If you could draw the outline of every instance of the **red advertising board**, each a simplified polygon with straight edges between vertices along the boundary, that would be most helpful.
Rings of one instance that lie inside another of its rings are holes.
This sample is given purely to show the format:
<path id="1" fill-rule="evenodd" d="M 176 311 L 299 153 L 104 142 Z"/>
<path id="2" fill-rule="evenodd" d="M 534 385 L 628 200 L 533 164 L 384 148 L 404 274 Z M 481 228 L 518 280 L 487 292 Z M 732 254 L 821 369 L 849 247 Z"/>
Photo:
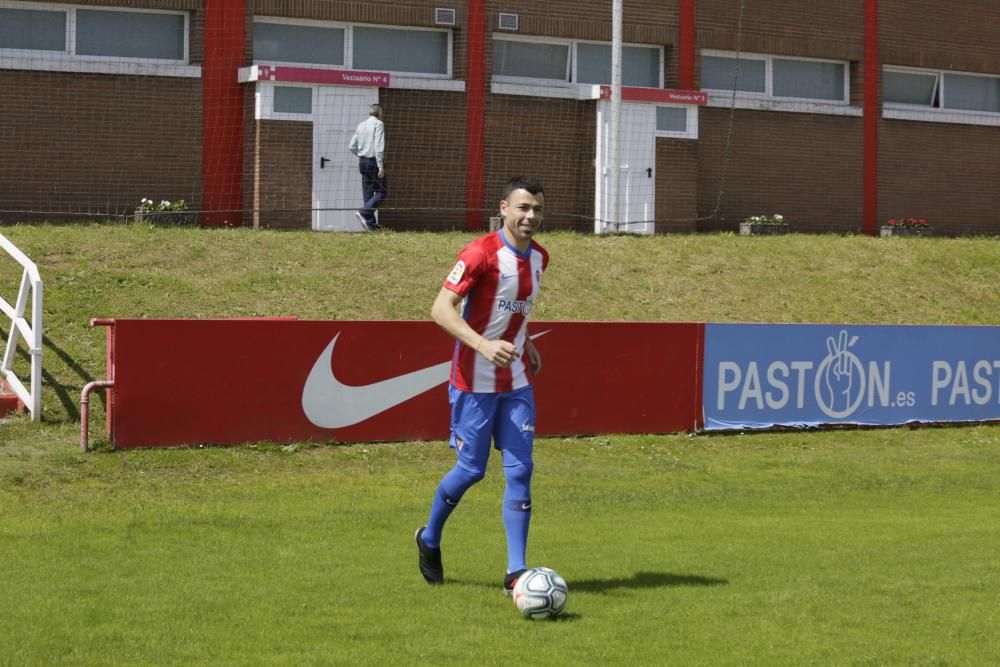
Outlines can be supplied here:
<path id="1" fill-rule="evenodd" d="M 109 338 L 113 403 L 110 424 L 115 447 L 139 447 L 308 441 L 360 442 L 447 438 L 449 421 L 446 386 L 453 341 L 432 322 L 394 321 L 305 321 L 290 319 L 168 320 L 115 319 Z M 674 432 L 693 430 L 700 421 L 702 323 L 538 322 L 529 328 L 544 361 L 536 383 L 539 435 L 578 435 L 599 433 Z"/>

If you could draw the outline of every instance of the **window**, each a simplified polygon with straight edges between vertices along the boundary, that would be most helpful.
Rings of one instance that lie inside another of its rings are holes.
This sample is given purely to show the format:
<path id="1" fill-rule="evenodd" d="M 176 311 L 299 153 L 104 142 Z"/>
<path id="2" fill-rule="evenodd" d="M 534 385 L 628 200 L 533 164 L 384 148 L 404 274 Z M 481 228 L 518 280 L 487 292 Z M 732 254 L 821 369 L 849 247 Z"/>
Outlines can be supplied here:
<path id="1" fill-rule="evenodd" d="M 773 72 L 773 96 L 835 101 L 846 101 L 845 74 L 846 67 L 842 64 L 830 62 L 793 60 L 775 58 L 772 62 Z"/>
<path id="2" fill-rule="evenodd" d="M 329 66 L 439 77 L 451 77 L 451 31 L 435 29 L 337 25 L 278 18 L 256 18 L 254 22 L 253 59 L 255 63 L 288 63 Z"/>
<path id="3" fill-rule="evenodd" d="M 736 55 L 723 52 L 703 52 L 701 63 L 701 74 L 702 88 L 710 90 L 731 91 L 735 88 L 737 92 L 768 98 L 786 98 L 847 104 L 848 99 L 847 80 L 848 62 L 798 58 L 790 58 L 752 54 L 741 54 L 737 63 Z"/>
<path id="4" fill-rule="evenodd" d="M 649 87 L 661 87 L 660 74 L 660 49 L 655 47 L 622 46 L 622 84 L 626 86 Z M 577 82 L 588 84 L 611 84 L 611 46 L 606 44 L 580 43 L 577 46 Z"/>
<path id="5" fill-rule="evenodd" d="M 611 84 L 611 44 L 601 43 L 513 38 L 506 35 L 495 35 L 493 41 L 493 76 L 517 79 L 537 79 L 550 83 Z M 650 46 L 624 45 L 622 51 L 622 82 L 626 86 L 662 88 L 662 51 L 660 47 Z"/>
<path id="6" fill-rule="evenodd" d="M 735 89 L 739 92 L 766 93 L 766 61 L 757 59 L 741 58 L 738 63 L 736 57 L 703 56 L 701 62 L 701 76 L 702 88 L 707 89 L 732 90 L 735 82 Z"/>
<path id="7" fill-rule="evenodd" d="M 253 37 L 253 54 L 256 61 L 268 61 L 343 66 L 345 62 L 345 51 L 346 29 L 338 27 L 333 28 L 277 23 L 258 22 L 254 24 Z"/>
<path id="8" fill-rule="evenodd" d="M 48 65 L 59 68 L 59 63 L 76 62 L 83 57 L 91 64 L 99 59 L 141 61 L 159 65 L 183 64 L 187 62 L 188 15 L 183 12 L 144 10 L 113 10 L 50 5 L 40 8 L 23 3 L 0 0 L 0 51 L 10 50 L 19 52 L 12 57 L 36 57 L 45 53 Z"/>
<path id="9" fill-rule="evenodd" d="M 656 107 L 656 132 L 679 133 L 687 133 L 687 120 L 688 110 L 683 107 Z"/>
<path id="10" fill-rule="evenodd" d="M 937 100 L 939 76 L 935 73 L 924 73 L 886 70 L 883 79 L 883 98 L 885 103 L 896 103 L 934 107 L 938 106 Z"/>
<path id="11" fill-rule="evenodd" d="M 699 135 L 698 130 L 698 106 L 674 106 L 655 106 L 655 136 L 663 138 L 697 140 Z"/>
<path id="12" fill-rule="evenodd" d="M 953 73 L 944 73 L 942 84 L 942 95 L 945 108 L 960 110 L 996 113 L 1000 111 L 1000 77 L 979 76 Z"/>
<path id="13" fill-rule="evenodd" d="M 506 40 L 498 40 L 493 41 L 494 46 L 493 57 L 493 74 L 502 76 L 541 79 L 548 79 L 565 82 L 569 80 L 570 70 L 570 44 Z"/>
<path id="14" fill-rule="evenodd" d="M 1000 76 L 942 71 L 885 67 L 883 79 L 883 99 L 886 106 L 891 108 L 903 105 L 928 109 L 988 113 L 1000 113 Z"/>
<path id="15" fill-rule="evenodd" d="M 312 87 L 274 86 L 274 92 L 273 109 L 275 113 L 287 113 L 308 114 L 312 114 Z"/>
<path id="16" fill-rule="evenodd" d="M 450 75 L 449 50 L 449 33 L 444 31 L 367 27 L 358 26 L 353 29 L 353 68 L 427 74 Z"/>
<path id="17" fill-rule="evenodd" d="M 184 61 L 185 57 L 185 16 L 179 14 L 132 12 L 78 9 L 76 13 L 76 54 L 81 55 Z"/>
<path id="18" fill-rule="evenodd" d="M 54 11 L 21 9 L 0 7 L 0 49 L 16 49 L 66 52 L 66 33 L 67 11 Z"/>

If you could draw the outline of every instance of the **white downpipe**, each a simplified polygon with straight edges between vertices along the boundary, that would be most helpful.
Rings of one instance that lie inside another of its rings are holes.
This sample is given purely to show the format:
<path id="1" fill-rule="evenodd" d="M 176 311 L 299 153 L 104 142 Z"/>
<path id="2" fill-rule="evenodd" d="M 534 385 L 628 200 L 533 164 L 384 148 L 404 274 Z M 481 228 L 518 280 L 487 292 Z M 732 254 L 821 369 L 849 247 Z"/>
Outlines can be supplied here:
<path id="1" fill-rule="evenodd" d="M 36 265 L 4 236 L 0 233 L 0 247 L 24 268 L 15 306 L 0 297 L 0 309 L 11 321 L 10 332 L 0 368 L 0 378 L 6 381 L 29 411 L 33 421 L 41 421 L 41 401 L 43 330 L 43 285 Z M 14 373 L 13 364 L 19 338 L 24 339 L 29 348 L 30 358 L 30 370 L 29 387 Z M 31 296 L 30 323 L 25 316 L 29 292 Z"/>
<path id="2" fill-rule="evenodd" d="M 608 164 L 609 175 L 608 200 L 608 222 L 612 232 L 618 232 L 620 220 L 619 192 L 620 188 L 620 132 L 621 110 L 622 64 L 622 33 L 623 17 L 622 0 L 612 0 L 612 20 L 611 89 L 608 145 L 609 149 Z"/>
<path id="3" fill-rule="evenodd" d="M 80 446 L 81 452 L 86 453 L 88 450 L 89 426 L 89 394 L 96 389 L 110 389 L 114 387 L 114 382 L 109 380 L 98 380 L 90 382 L 84 386 L 82 390 L 80 404 L 81 426 L 81 433 Z"/>

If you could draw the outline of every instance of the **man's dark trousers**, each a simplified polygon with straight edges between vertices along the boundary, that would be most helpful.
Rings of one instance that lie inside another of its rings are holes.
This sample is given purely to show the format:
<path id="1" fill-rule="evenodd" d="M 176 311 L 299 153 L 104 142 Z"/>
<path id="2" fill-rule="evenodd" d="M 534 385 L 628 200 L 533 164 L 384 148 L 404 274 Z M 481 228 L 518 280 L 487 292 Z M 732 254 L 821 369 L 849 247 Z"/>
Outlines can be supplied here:
<path id="1" fill-rule="evenodd" d="M 386 179 L 378 177 L 378 167 L 375 158 L 359 157 L 359 169 L 362 176 L 362 183 L 364 203 L 360 212 L 369 228 L 375 228 L 377 224 L 375 211 L 387 193 Z"/>

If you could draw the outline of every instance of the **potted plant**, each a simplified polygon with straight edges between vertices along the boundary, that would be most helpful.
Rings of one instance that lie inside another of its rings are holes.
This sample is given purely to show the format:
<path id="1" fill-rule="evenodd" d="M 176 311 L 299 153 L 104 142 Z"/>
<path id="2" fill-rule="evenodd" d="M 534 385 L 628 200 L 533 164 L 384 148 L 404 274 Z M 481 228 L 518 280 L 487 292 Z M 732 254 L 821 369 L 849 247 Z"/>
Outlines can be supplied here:
<path id="1" fill-rule="evenodd" d="M 197 218 L 196 214 L 187 210 L 186 202 L 182 199 L 173 201 L 162 200 L 158 203 L 146 198 L 142 198 L 136 210 L 133 218 L 135 222 L 144 222 L 154 224 L 165 224 L 192 225 L 196 223 Z"/>
<path id="2" fill-rule="evenodd" d="M 740 235 L 746 235 L 769 234 L 786 234 L 789 230 L 789 225 L 785 222 L 781 214 L 775 214 L 771 215 L 757 215 L 746 218 L 740 225 Z"/>
<path id="3" fill-rule="evenodd" d="M 880 232 L 881 237 L 896 236 L 933 236 L 934 231 L 925 218 L 903 217 L 889 219 L 886 224 L 881 227 Z"/>

